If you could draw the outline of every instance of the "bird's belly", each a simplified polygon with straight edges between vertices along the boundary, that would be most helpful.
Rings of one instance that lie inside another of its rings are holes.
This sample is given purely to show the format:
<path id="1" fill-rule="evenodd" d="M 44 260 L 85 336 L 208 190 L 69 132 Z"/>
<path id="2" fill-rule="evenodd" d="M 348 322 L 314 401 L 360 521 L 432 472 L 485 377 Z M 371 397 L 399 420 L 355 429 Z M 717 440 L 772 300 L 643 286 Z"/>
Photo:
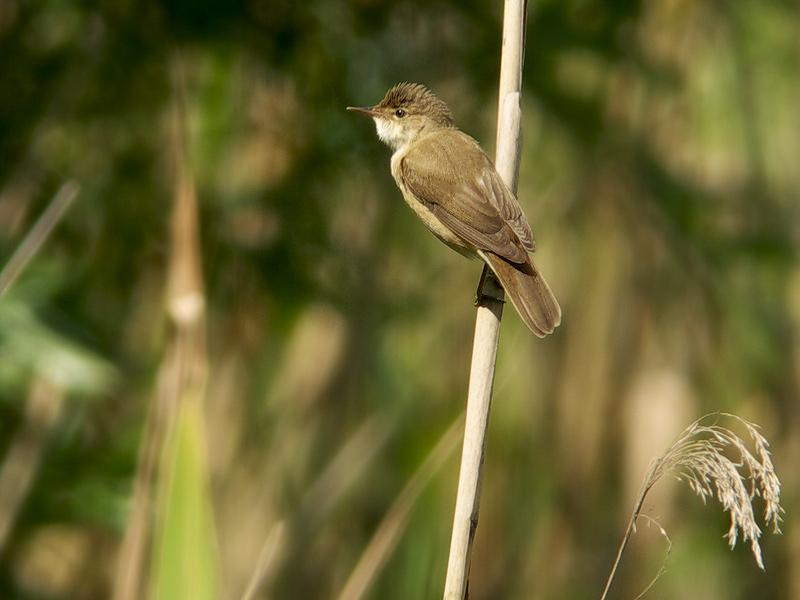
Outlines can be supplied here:
<path id="1" fill-rule="evenodd" d="M 473 248 L 468 245 L 449 229 L 420 201 L 412 194 L 401 186 L 401 189 L 404 199 L 408 205 L 425 225 L 436 237 L 456 251 L 468 257 L 475 257 L 477 256 Z"/>
<path id="2" fill-rule="evenodd" d="M 391 161 L 391 172 L 401 192 L 406 203 L 432 233 L 444 243 L 457 252 L 470 258 L 480 258 L 472 246 L 467 244 L 439 220 L 428 207 L 406 188 L 399 171 L 399 164 L 408 149 L 400 149 L 393 154 Z"/>

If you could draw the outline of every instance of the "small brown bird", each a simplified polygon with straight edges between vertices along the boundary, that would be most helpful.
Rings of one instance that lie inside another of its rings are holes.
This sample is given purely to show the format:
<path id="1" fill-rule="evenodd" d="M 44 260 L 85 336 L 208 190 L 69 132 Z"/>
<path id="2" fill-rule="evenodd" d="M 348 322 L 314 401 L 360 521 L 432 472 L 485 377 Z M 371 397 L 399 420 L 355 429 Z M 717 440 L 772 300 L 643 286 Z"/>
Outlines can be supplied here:
<path id="1" fill-rule="evenodd" d="M 484 260 L 496 275 L 523 321 L 539 338 L 551 333 L 561 322 L 561 309 L 551 290 L 534 265 L 529 255 L 535 248 L 532 231 L 518 201 L 499 176 L 492 162 L 474 139 L 457 128 L 447 105 L 422 84 L 400 83 L 391 88 L 377 105 L 370 107 L 348 107 L 348 110 L 361 112 L 375 119 L 378 137 L 392 148 L 391 172 L 407 203 L 428 228 L 443 242 L 463 255 Z"/>

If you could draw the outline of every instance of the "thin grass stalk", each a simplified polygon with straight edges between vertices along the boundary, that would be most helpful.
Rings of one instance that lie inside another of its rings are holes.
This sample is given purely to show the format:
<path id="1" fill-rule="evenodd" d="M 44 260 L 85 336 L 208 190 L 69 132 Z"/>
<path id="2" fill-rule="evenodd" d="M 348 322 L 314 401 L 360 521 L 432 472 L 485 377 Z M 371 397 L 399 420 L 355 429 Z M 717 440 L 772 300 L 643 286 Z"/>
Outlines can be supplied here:
<path id="1" fill-rule="evenodd" d="M 465 430 L 454 519 L 444 592 L 444 600 L 462 600 L 467 594 L 471 550 L 478 519 L 483 459 L 491 405 L 492 390 L 504 295 L 501 287 L 485 266 L 478 291 L 477 312 L 466 414 Z M 521 92 L 525 21 L 528 3 L 524 0 L 506 0 L 504 10 L 503 36 L 498 107 L 498 122 L 496 164 L 497 171 L 511 190 L 516 193 L 521 137 Z"/>
<path id="2" fill-rule="evenodd" d="M 351 489 L 364 475 L 390 439 L 390 428 L 373 416 L 358 427 L 316 480 L 310 484 L 300 503 L 296 513 L 291 518 L 287 516 L 276 519 L 267 535 L 241 600 L 252 600 L 258 596 L 269 597 L 269 591 L 274 575 L 280 570 L 287 558 L 296 552 L 296 545 L 318 530 Z"/>
<path id="3" fill-rule="evenodd" d="M 364 598 L 396 547 L 411 515 L 412 510 L 423 491 L 435 475 L 458 446 L 458 434 L 463 419 L 460 415 L 444 433 L 426 458 L 408 481 L 380 523 L 339 595 L 337 600 L 360 600 Z"/>
<path id="4" fill-rule="evenodd" d="M 22 241 L 0 273 L 0 297 L 2 297 L 37 253 L 72 204 L 80 190 L 80 185 L 73 181 L 68 181 L 62 185 L 48 206 Z"/>
<path id="5" fill-rule="evenodd" d="M 58 421 L 63 403 L 63 390 L 42 379 L 35 379 L 31 385 L 25 412 L 25 422 L 10 444 L 0 471 L 0 553 L 2 553 L 23 502 L 31 488 L 44 451 L 47 437 Z M 73 181 L 67 181 L 59 189 L 45 210 L 39 217 L 0 272 L 0 298 L 8 291 L 38 252 L 73 203 L 80 190 L 80 185 Z"/>
<path id="6" fill-rule="evenodd" d="M 605 586 L 601 596 L 601 600 L 606 600 L 612 584 L 615 579 L 623 555 L 632 536 L 636 530 L 636 522 L 641 514 L 641 510 L 645 500 L 650 490 L 654 484 L 653 477 L 658 468 L 658 460 L 651 465 L 638 496 L 637 500 L 626 527 L 625 533 L 619 547 Z"/>

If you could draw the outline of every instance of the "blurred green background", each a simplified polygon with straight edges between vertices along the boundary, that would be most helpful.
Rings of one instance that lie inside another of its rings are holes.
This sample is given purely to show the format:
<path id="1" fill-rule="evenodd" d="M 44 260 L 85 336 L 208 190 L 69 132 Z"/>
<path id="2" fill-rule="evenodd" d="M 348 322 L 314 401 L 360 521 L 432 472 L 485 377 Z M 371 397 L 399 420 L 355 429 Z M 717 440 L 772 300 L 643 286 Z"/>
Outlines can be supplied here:
<path id="1" fill-rule="evenodd" d="M 74 204 L 0 304 L 0 597 L 17 599 L 254 598 L 441 598 L 457 477 L 459 429 L 466 392 L 478 268 L 435 241 L 406 208 L 389 174 L 389 155 L 369 122 L 344 111 L 345 105 L 374 103 L 397 80 L 424 81 L 451 105 L 458 123 L 493 153 L 502 3 L 444 0 L 422 2 L 246 0 L 0 1 L 0 255 L 3 265 L 66 180 L 82 185 Z M 646 466 L 690 421 L 711 410 L 731 411 L 762 424 L 784 484 L 784 536 L 764 535 L 765 573 L 760 573 L 746 547 L 726 548 L 727 518 L 716 505 L 703 506 L 680 482 L 662 481 L 643 508 L 669 531 L 674 549 L 650 598 L 800 598 L 800 530 L 792 521 L 798 495 L 800 351 L 800 168 L 800 11 L 786 0 L 540 0 L 530 5 L 524 83 L 524 135 L 519 194 L 538 240 L 537 261 L 563 305 L 564 323 L 543 342 L 530 335 L 509 307 L 504 318 L 470 590 L 472 599 L 566 599 L 599 597 Z M 656 529 L 641 527 L 625 558 L 612 598 L 633 598 L 658 571 L 666 546 Z"/>

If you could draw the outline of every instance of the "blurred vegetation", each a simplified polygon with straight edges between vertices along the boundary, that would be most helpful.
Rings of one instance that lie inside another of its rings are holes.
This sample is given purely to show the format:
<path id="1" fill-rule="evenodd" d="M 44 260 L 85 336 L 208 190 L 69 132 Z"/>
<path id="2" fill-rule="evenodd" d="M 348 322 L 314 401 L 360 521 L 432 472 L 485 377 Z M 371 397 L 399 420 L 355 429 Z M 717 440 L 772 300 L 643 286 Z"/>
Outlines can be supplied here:
<path id="1" fill-rule="evenodd" d="M 65 180 L 82 184 L 76 202 L 0 305 L 0 597 L 17 599 L 221 597 L 332 598 L 367 569 L 369 598 L 436 598 L 442 593 L 458 461 L 446 434 L 464 406 L 478 267 L 449 251 L 425 231 L 403 205 L 371 125 L 343 111 L 346 105 L 374 103 L 397 80 L 424 81 L 449 103 L 462 127 L 492 149 L 502 7 L 500 2 L 440 0 L 417 2 L 248 0 L 230 1 L 3 0 L 0 4 L 0 251 L 3 265 Z M 701 505 L 676 483 L 662 482 L 644 508 L 669 531 L 674 547 L 653 598 L 798 598 L 800 594 L 800 534 L 791 517 L 800 489 L 795 465 L 800 455 L 800 272 L 797 261 L 800 215 L 800 59 L 798 6 L 784 0 L 540 1 L 530 5 L 524 83 L 525 141 L 519 194 L 538 239 L 538 262 L 563 305 L 565 323 L 549 340 L 534 340 L 510 310 L 504 318 L 482 504 L 470 585 L 470 598 L 581 598 L 599 595 L 647 463 L 698 415 L 721 408 L 762 424 L 784 482 L 785 536 L 764 538 L 765 574 L 758 571 L 746 549 L 726 550 L 723 512 Z M 634 597 L 658 570 L 666 548 L 656 530 L 640 529 L 624 560 L 615 597 Z"/>

